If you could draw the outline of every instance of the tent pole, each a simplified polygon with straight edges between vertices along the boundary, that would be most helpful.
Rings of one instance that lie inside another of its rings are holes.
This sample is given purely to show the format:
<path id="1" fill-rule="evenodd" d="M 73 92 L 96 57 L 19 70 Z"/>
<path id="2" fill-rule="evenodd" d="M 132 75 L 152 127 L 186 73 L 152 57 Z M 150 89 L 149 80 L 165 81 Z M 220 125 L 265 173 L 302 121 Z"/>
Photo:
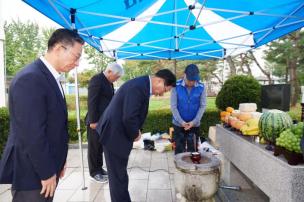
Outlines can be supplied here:
<path id="1" fill-rule="evenodd" d="M 83 181 L 82 186 L 82 190 L 86 190 L 87 188 L 85 185 L 84 165 L 83 156 L 82 141 L 81 132 L 80 115 L 79 96 L 78 80 L 78 76 L 77 65 L 75 69 L 75 74 L 74 79 L 75 77 L 75 89 L 76 97 L 75 95 L 76 107 L 77 125 L 77 129 L 79 145 L 79 150 L 81 162 L 82 180 Z M 71 8 L 70 10 L 70 14 L 72 29 L 75 31 L 77 31 L 75 25 L 75 17 L 76 9 Z"/>
<path id="2" fill-rule="evenodd" d="M 80 116 L 79 98 L 78 80 L 78 76 L 77 67 L 75 69 L 75 90 L 76 98 L 75 96 L 76 106 L 77 124 L 78 141 L 79 143 L 79 150 L 81 161 L 82 180 L 82 190 L 86 190 L 88 188 L 85 185 L 84 165 L 83 157 L 82 140 L 81 133 Z"/>

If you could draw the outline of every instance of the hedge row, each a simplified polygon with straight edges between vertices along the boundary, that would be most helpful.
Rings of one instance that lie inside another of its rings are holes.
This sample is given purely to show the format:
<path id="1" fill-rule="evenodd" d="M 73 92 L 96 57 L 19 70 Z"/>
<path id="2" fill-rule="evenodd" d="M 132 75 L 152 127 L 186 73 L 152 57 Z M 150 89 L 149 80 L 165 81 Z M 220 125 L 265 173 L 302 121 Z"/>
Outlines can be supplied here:
<path id="1" fill-rule="evenodd" d="M 75 95 L 66 95 L 67 108 L 70 110 L 76 110 L 75 101 Z M 80 95 L 79 97 L 79 101 L 80 109 L 85 109 L 83 110 L 87 111 L 87 96 L 83 95 Z"/>
<path id="2" fill-rule="evenodd" d="M 1 108 L 0 109 L 0 155 L 1 157 L 6 141 L 7 143 L 7 139 L 9 132 L 9 116 L 8 109 L 3 107 Z M 70 137 L 70 141 L 73 142 L 77 142 L 78 140 L 77 125 L 77 121 L 76 117 L 69 117 L 68 124 L 68 129 Z M 81 121 L 81 128 L 82 140 L 84 141 L 88 140 L 87 139 L 85 131 L 86 129 L 85 126 L 84 119 L 82 116 Z"/>
<path id="3" fill-rule="evenodd" d="M 70 142 L 75 143 L 73 142 L 78 142 L 77 124 L 77 118 L 75 117 L 69 117 L 68 122 L 68 131 L 70 139 Z M 84 120 L 84 117 L 81 117 L 80 125 L 82 137 L 82 141 L 86 142 L 87 140 L 86 132 L 86 128 Z"/>
<path id="4" fill-rule="evenodd" d="M 159 132 L 168 132 L 169 127 L 171 127 L 172 117 L 171 111 L 169 109 L 160 110 L 150 111 L 146 120 L 143 128 L 143 132 L 150 132 L 154 133 Z M 8 133 L 9 127 L 9 114 L 7 108 L 0 108 L 0 157 L 1 155 L 5 144 L 7 140 Z M 201 135 L 206 137 L 208 133 L 208 127 L 214 125 L 219 122 L 219 112 L 217 111 L 207 110 L 205 113 L 201 122 Z M 68 129 L 70 137 L 70 142 L 78 142 L 77 125 L 77 121 L 76 117 L 69 117 L 68 124 Z M 81 117 L 81 128 L 82 140 L 86 142 L 86 130 L 84 121 L 84 117 Z"/>
<path id="5" fill-rule="evenodd" d="M 0 107 L 0 158 L 2 154 L 2 152 L 4 149 L 5 144 L 7 140 L 9 127 L 9 113 L 7 108 L 2 107 L 1 109 Z"/>
<path id="6" fill-rule="evenodd" d="M 163 109 L 165 110 L 160 110 L 150 111 L 146 120 L 143 128 L 143 132 L 152 132 L 152 134 L 158 132 L 168 132 L 169 127 L 173 126 L 172 125 L 172 114 L 170 110 L 168 109 Z M 220 122 L 219 117 L 219 111 L 215 110 L 206 110 L 201 121 L 200 130 L 200 136 L 207 137 L 208 133 L 209 127 L 215 125 Z"/>

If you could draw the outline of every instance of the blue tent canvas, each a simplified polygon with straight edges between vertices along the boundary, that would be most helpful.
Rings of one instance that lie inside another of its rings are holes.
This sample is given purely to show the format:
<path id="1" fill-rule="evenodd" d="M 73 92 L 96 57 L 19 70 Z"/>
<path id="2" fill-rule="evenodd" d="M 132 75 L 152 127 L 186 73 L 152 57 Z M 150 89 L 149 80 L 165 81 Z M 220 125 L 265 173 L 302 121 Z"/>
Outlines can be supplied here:
<path id="1" fill-rule="evenodd" d="M 219 59 L 238 54 L 260 46 L 304 26 L 304 0 L 204 0 L 200 1 L 196 0 L 123 0 L 118 1 L 108 0 L 88 0 L 84 1 L 76 0 L 23 0 L 28 4 L 59 24 L 66 28 L 75 29 L 83 36 L 87 43 L 109 56 L 121 59 L 198 59 Z"/>

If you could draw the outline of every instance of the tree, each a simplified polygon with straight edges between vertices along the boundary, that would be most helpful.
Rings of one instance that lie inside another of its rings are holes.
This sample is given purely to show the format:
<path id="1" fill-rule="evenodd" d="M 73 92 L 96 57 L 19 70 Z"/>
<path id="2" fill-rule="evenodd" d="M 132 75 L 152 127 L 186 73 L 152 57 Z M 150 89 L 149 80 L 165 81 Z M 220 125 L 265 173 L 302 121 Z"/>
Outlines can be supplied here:
<path id="1" fill-rule="evenodd" d="M 303 52 L 304 44 L 304 32 L 299 30 L 272 42 L 268 45 L 268 50 L 265 51 L 266 56 L 265 58 L 269 63 L 273 65 L 275 70 L 273 73 L 281 73 L 277 76 L 285 76 L 285 80 L 289 82 L 291 86 L 291 106 L 295 106 L 299 98 L 300 92 L 300 82 L 299 77 L 303 79 L 303 75 L 304 63 L 303 65 L 304 57 L 304 50 Z M 282 71 L 282 67 L 285 67 L 285 71 Z M 276 65 L 278 66 L 278 70 L 276 70 Z"/>
<path id="2" fill-rule="evenodd" d="M 256 64 L 263 74 L 267 77 L 269 84 L 272 84 L 273 82 L 271 78 L 271 72 L 270 72 L 268 67 L 270 67 L 266 65 L 266 68 L 262 68 L 260 64 L 257 60 L 252 51 L 248 51 L 249 54 L 251 58 Z"/>
<path id="3" fill-rule="evenodd" d="M 38 54 L 41 49 L 41 41 L 39 37 L 39 27 L 36 23 L 28 22 L 24 23 L 19 20 L 9 23 L 5 22 L 4 27 L 5 34 L 6 38 L 6 61 L 7 75 L 12 76 L 16 74 L 20 69 L 37 58 Z"/>
<path id="4" fill-rule="evenodd" d="M 122 76 L 122 80 L 126 81 L 134 78 L 139 76 L 152 74 L 152 68 L 155 67 L 155 61 L 127 61 L 124 66 L 124 71 L 125 73 L 123 77 Z"/>
<path id="5" fill-rule="evenodd" d="M 24 23 L 19 20 L 10 22 L 12 23 L 5 22 L 4 27 L 5 34 L 6 38 L 6 60 L 7 76 L 14 76 L 21 68 L 35 60 L 47 50 L 47 43 L 50 36 L 55 29 L 53 28 L 44 29 L 39 28 L 38 24 L 28 21 Z"/>
<path id="6" fill-rule="evenodd" d="M 90 70 L 85 70 L 78 74 L 78 79 L 80 88 L 81 87 L 86 87 L 84 88 L 88 87 L 88 84 L 91 78 L 97 73 L 96 70 L 92 69 L 88 69 Z"/>
<path id="7" fill-rule="evenodd" d="M 87 44 L 84 47 L 84 51 L 86 55 L 86 59 L 90 62 L 88 63 L 94 66 L 92 67 L 94 68 L 96 72 L 100 72 L 104 70 L 108 64 L 108 63 L 113 62 L 113 59 L 108 57 L 102 53 L 98 52 L 96 49 L 91 46 Z"/>
<path id="8" fill-rule="evenodd" d="M 237 72 L 235 63 L 232 58 L 231 56 L 228 56 L 226 59 L 229 65 L 230 69 L 230 73 L 229 77 L 236 75 Z"/>
<path id="9" fill-rule="evenodd" d="M 122 80 L 128 80 L 136 77 L 142 75 L 148 74 L 152 74 L 158 71 L 158 70 L 166 68 L 171 70 L 172 72 L 176 73 L 176 77 L 179 78 L 183 77 L 185 67 L 190 64 L 195 64 L 199 67 L 200 71 L 201 77 L 204 80 L 213 76 L 217 68 L 216 63 L 217 65 L 217 61 L 211 60 L 203 60 L 205 61 L 199 60 L 149 60 L 151 61 L 145 60 L 140 60 L 136 61 L 127 61 L 125 65 L 124 64 L 125 70 L 125 75 Z"/>
<path id="10" fill-rule="evenodd" d="M 267 78 L 270 85 L 272 82 L 271 75 L 269 70 L 268 67 L 264 68 L 261 65 L 255 56 L 252 50 L 250 50 L 248 51 L 240 54 L 233 57 L 229 56 L 226 59 L 229 65 L 230 71 L 229 77 L 236 75 L 240 73 L 245 75 L 249 75 L 252 76 L 252 72 L 251 67 L 254 62 L 256 65 Z"/>
<path id="11" fill-rule="evenodd" d="M 248 56 L 248 53 L 243 53 L 239 54 L 236 58 L 240 60 L 238 61 L 239 60 L 235 60 L 235 62 L 239 68 L 238 70 L 243 74 L 246 74 L 252 76 L 252 73 L 250 65 L 252 62 Z"/>
<path id="12" fill-rule="evenodd" d="M 41 46 L 40 55 L 43 55 L 46 50 L 47 50 L 48 46 L 48 43 L 47 45 L 49 38 L 50 38 L 52 33 L 57 29 L 53 28 L 43 28 L 41 31 L 41 37 L 40 35 L 41 41 Z"/>
<path id="13" fill-rule="evenodd" d="M 78 86 L 85 88 L 89 87 L 88 86 L 88 84 L 90 80 L 97 72 L 95 69 L 87 69 L 77 74 L 78 78 Z M 74 83 L 75 79 L 75 77 L 74 79 L 75 74 L 70 74 L 72 75 L 68 76 L 67 81 L 69 83 Z"/>

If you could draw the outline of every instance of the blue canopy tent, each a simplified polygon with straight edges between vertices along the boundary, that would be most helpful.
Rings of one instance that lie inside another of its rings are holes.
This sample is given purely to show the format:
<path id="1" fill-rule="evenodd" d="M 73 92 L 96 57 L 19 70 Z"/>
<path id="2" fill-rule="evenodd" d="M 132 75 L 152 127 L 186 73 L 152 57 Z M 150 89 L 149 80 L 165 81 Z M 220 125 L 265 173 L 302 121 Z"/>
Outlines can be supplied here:
<path id="1" fill-rule="evenodd" d="M 64 27 L 77 30 L 83 36 L 87 43 L 109 56 L 121 59 L 145 60 L 162 59 L 208 59 L 213 58 L 218 59 L 241 53 L 260 46 L 304 26 L 304 4 L 303 0 L 223 0 L 173 0 L 169 1 L 163 0 L 126 0 L 122 1 L 104 0 L 100 1 L 96 0 L 72 0 L 23 0 L 28 4 Z"/>
<path id="2" fill-rule="evenodd" d="M 63 27 L 77 30 L 87 43 L 109 56 L 118 59 L 138 60 L 171 59 L 189 59 L 193 60 L 212 59 L 220 59 L 239 54 L 258 47 L 304 26 L 304 0 L 191 0 L 125 0 L 121 1 L 107 0 L 23 0 L 28 4 Z M 81 141 L 78 96 L 78 91 L 76 87 L 76 102 L 79 140 L 81 149 Z M 74 79 L 77 85 L 77 73 Z M 85 187 L 83 176 L 83 188 Z"/>

